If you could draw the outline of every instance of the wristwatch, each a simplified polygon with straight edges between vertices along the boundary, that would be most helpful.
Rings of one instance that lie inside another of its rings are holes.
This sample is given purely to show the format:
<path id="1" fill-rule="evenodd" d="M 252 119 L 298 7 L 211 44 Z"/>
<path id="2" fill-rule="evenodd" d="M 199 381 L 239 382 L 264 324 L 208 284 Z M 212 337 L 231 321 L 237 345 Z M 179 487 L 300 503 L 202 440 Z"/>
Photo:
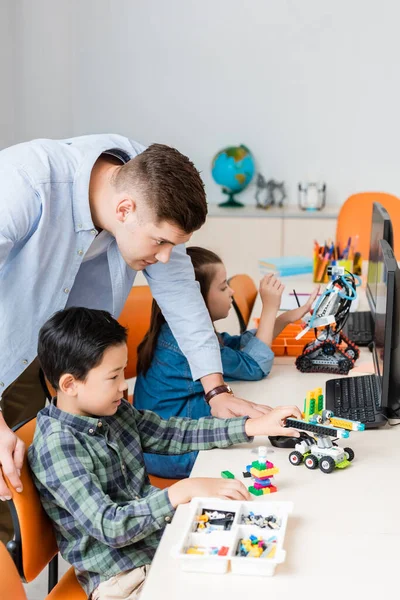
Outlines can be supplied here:
<path id="1" fill-rule="evenodd" d="M 233 391 L 229 385 L 225 384 L 223 384 L 212 389 L 208 392 L 205 395 L 205 400 L 208 405 L 210 401 L 214 396 L 215 396 L 222 393 L 228 393 L 233 395 Z"/>

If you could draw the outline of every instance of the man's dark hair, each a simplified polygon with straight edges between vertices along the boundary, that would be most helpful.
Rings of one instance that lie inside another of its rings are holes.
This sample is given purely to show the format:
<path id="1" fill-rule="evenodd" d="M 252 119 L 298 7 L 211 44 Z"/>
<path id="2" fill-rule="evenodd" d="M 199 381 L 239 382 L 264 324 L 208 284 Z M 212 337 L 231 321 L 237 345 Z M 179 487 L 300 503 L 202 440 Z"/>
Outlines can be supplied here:
<path id="1" fill-rule="evenodd" d="M 117 189 L 129 192 L 132 189 L 140 189 L 147 204 L 154 212 L 158 222 L 167 221 L 178 225 L 185 233 L 189 234 L 199 229 L 205 223 L 207 212 L 207 205 L 204 186 L 199 173 L 191 161 L 177 150 L 166 145 L 160 144 L 152 144 L 143 152 L 122 166 L 115 175 L 114 184 Z"/>
<path id="2" fill-rule="evenodd" d="M 38 344 L 38 357 L 45 375 L 54 389 L 59 389 L 59 380 L 64 373 L 71 373 L 77 380 L 84 381 L 89 371 L 99 365 L 107 348 L 125 343 L 127 339 L 127 330 L 118 323 L 108 312 L 80 307 L 72 307 L 55 313 L 40 329 Z"/>

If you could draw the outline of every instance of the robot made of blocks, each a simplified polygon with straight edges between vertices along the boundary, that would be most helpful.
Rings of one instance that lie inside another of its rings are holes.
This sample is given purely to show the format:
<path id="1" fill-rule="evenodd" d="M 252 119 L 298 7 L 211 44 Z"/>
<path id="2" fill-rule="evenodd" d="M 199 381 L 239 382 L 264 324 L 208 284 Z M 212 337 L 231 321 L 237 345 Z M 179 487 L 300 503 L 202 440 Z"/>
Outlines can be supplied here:
<path id="1" fill-rule="evenodd" d="M 320 372 L 336 374 L 347 374 L 359 356 L 359 348 L 343 334 L 342 329 L 347 319 L 351 303 L 357 296 L 356 287 L 359 283 L 359 278 L 345 271 L 343 267 L 334 266 L 329 269 L 332 279 L 314 307 L 312 316 L 305 319 L 307 325 L 304 329 L 295 339 L 300 339 L 302 335 L 311 329 L 318 330 L 317 339 L 304 346 L 302 353 L 296 360 L 296 368 L 302 372 Z"/>
<path id="2" fill-rule="evenodd" d="M 270 482 L 273 476 L 279 472 L 279 469 L 275 467 L 273 463 L 267 460 L 267 448 L 261 445 L 258 449 L 258 460 L 252 462 L 252 464 L 246 466 L 246 472 L 251 474 L 254 481 L 253 485 L 248 488 L 250 493 L 256 496 L 261 496 L 265 494 L 272 493 L 277 491 L 277 487 Z"/>
<path id="3" fill-rule="evenodd" d="M 323 473 L 331 473 L 335 468 L 343 469 L 349 466 L 354 457 L 354 452 L 350 447 L 341 448 L 335 441 L 340 438 L 347 439 L 352 431 L 365 431 L 364 423 L 334 416 L 331 410 L 324 409 L 324 399 L 321 388 L 316 388 L 307 392 L 304 405 L 303 418 L 299 420 L 294 418 L 286 418 L 286 426 L 310 433 L 312 437 L 299 440 L 294 449 L 289 455 L 289 461 L 293 466 L 298 466 L 304 462 L 305 466 L 311 470 L 319 468 Z"/>

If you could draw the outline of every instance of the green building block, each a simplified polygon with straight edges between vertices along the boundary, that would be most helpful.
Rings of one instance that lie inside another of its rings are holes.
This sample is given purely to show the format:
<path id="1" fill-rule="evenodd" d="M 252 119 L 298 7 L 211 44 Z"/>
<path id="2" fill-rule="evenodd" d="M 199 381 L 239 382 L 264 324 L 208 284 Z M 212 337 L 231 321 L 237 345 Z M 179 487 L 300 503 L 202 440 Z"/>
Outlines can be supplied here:
<path id="1" fill-rule="evenodd" d="M 235 478 L 234 474 L 229 471 L 226 470 L 221 472 L 221 477 L 224 478 L 229 479 L 233 479 Z"/>
<path id="2" fill-rule="evenodd" d="M 263 494 L 263 493 L 262 489 L 257 489 L 253 487 L 255 486 L 250 486 L 248 489 L 248 491 L 252 494 L 256 496 L 262 496 Z"/>

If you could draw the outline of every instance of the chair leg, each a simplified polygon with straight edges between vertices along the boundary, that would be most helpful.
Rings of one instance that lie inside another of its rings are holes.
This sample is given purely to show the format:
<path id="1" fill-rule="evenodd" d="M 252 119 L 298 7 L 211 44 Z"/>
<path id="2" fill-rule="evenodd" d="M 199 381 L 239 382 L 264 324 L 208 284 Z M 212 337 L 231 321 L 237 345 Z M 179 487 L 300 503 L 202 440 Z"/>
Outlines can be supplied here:
<path id="1" fill-rule="evenodd" d="M 58 581 L 58 553 L 50 562 L 48 568 L 48 593 L 50 593 L 57 583 Z"/>

